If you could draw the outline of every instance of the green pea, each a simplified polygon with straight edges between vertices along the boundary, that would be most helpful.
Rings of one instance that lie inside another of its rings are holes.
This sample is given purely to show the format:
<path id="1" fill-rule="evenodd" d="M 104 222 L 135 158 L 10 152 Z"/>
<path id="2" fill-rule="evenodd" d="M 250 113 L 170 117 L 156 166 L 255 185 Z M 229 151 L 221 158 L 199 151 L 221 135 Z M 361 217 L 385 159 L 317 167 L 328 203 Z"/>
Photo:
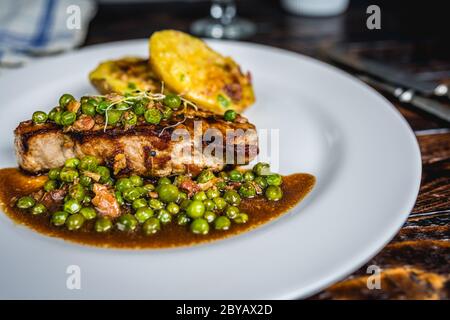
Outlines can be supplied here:
<path id="1" fill-rule="evenodd" d="M 31 213 L 34 215 L 39 215 L 46 212 L 47 210 L 46 208 L 43 204 L 39 203 L 37 204 L 32 208 Z"/>
<path id="2" fill-rule="evenodd" d="M 91 187 L 92 183 L 92 178 L 91 178 L 87 176 L 83 175 L 80 178 L 79 183 L 83 186 L 89 188 Z"/>
<path id="3" fill-rule="evenodd" d="M 133 109 L 134 113 L 139 116 L 139 115 L 143 115 L 147 109 L 146 108 L 146 104 L 141 101 L 139 101 L 134 104 Z"/>
<path id="4" fill-rule="evenodd" d="M 256 189 L 254 186 L 251 182 L 245 182 L 244 185 L 243 183 L 239 189 L 239 193 L 242 197 L 247 198 L 251 198 L 255 196 L 256 194 Z"/>
<path id="5" fill-rule="evenodd" d="M 72 101 L 76 99 L 70 94 L 65 93 L 60 97 L 59 102 L 60 107 L 64 108 Z"/>
<path id="6" fill-rule="evenodd" d="M 88 102 L 90 98 L 89 96 L 82 96 L 80 99 L 80 104 L 82 104 Z"/>
<path id="7" fill-rule="evenodd" d="M 246 171 L 243 176 L 244 180 L 247 181 L 253 181 L 255 178 L 255 176 L 253 172 L 251 171 Z"/>
<path id="8" fill-rule="evenodd" d="M 143 225 L 142 228 L 145 234 L 147 235 L 151 235 L 157 233 L 161 228 L 160 221 L 156 218 L 152 217 L 148 219 L 147 219 Z"/>
<path id="9" fill-rule="evenodd" d="M 165 108 L 162 112 L 162 119 L 163 119 L 167 120 L 171 118 L 173 114 L 173 110 L 169 108 Z"/>
<path id="10" fill-rule="evenodd" d="M 82 113 L 92 117 L 95 116 L 96 112 L 96 106 L 88 101 L 89 102 L 82 103 L 81 105 L 81 109 Z"/>
<path id="11" fill-rule="evenodd" d="M 81 185 L 79 184 L 75 184 L 69 187 L 69 196 L 73 199 L 78 201 L 82 201 L 84 198 L 86 194 L 85 188 Z"/>
<path id="12" fill-rule="evenodd" d="M 231 221 L 225 216 L 220 216 L 216 218 L 214 222 L 214 226 L 216 230 L 228 230 L 231 224 Z"/>
<path id="13" fill-rule="evenodd" d="M 132 185 L 138 187 L 143 186 L 143 179 L 140 177 L 136 175 L 133 175 L 129 177 L 129 179 Z"/>
<path id="14" fill-rule="evenodd" d="M 135 214 L 135 218 L 137 219 L 139 223 L 143 223 L 148 219 L 154 215 L 154 213 L 152 209 L 148 207 L 142 207 L 138 208 Z"/>
<path id="15" fill-rule="evenodd" d="M 186 225 L 190 222 L 190 218 L 186 215 L 185 214 L 181 214 L 177 216 L 177 224 L 180 225 Z"/>
<path id="16" fill-rule="evenodd" d="M 254 181 L 261 189 L 265 189 L 267 187 L 267 183 L 265 178 L 261 176 L 257 176 L 259 177 L 256 177 Z"/>
<path id="17" fill-rule="evenodd" d="M 149 205 L 152 209 L 157 210 L 164 208 L 164 203 L 157 199 L 150 199 L 149 201 Z"/>
<path id="18" fill-rule="evenodd" d="M 111 220 L 105 217 L 101 217 L 96 220 L 94 228 L 95 228 L 95 231 L 100 233 L 109 231 L 112 227 L 112 223 Z"/>
<path id="19" fill-rule="evenodd" d="M 110 107 L 110 103 L 107 101 L 101 101 L 96 107 L 96 112 L 100 114 L 105 114 L 106 110 Z"/>
<path id="20" fill-rule="evenodd" d="M 66 126 L 72 125 L 76 120 L 76 113 L 68 111 L 66 111 L 61 114 L 61 119 L 60 121 L 61 125 Z"/>
<path id="21" fill-rule="evenodd" d="M 212 171 L 213 170 L 205 170 L 201 172 L 197 178 L 197 182 L 200 183 L 205 183 L 214 178 L 215 177 Z"/>
<path id="22" fill-rule="evenodd" d="M 140 193 L 139 189 L 135 188 L 130 188 L 128 189 L 127 189 L 122 193 L 123 197 L 127 202 L 131 203 L 141 197 L 141 193 Z"/>
<path id="23" fill-rule="evenodd" d="M 228 174 L 231 181 L 237 182 L 241 182 L 243 178 L 242 173 L 240 171 L 236 170 L 233 170 L 228 173 Z"/>
<path id="24" fill-rule="evenodd" d="M 129 105 L 125 102 L 120 102 L 115 105 L 115 109 L 120 111 L 124 111 L 129 109 Z"/>
<path id="25" fill-rule="evenodd" d="M 188 206 L 186 209 L 186 212 L 189 217 L 193 218 L 193 219 L 202 217 L 205 211 L 205 206 L 202 201 L 198 200 L 193 200 Z"/>
<path id="26" fill-rule="evenodd" d="M 95 172 L 101 176 L 100 181 L 102 183 L 107 183 L 110 177 L 110 171 L 107 167 L 103 166 L 97 166 Z"/>
<path id="27" fill-rule="evenodd" d="M 118 229 L 121 231 L 133 231 L 136 229 L 138 222 L 134 216 L 130 214 L 124 214 L 119 217 L 116 224 Z"/>
<path id="28" fill-rule="evenodd" d="M 107 124 L 110 125 L 114 125 L 118 123 L 121 119 L 123 111 L 112 109 L 113 110 L 109 110 L 106 112 Z"/>
<path id="29" fill-rule="evenodd" d="M 218 181 L 215 186 L 216 186 L 219 191 L 224 191 L 226 189 L 227 183 L 224 181 Z"/>
<path id="30" fill-rule="evenodd" d="M 82 201 L 82 204 L 85 205 L 85 206 L 90 204 L 92 200 L 91 196 L 87 195 L 86 194 Z"/>
<path id="31" fill-rule="evenodd" d="M 239 213 L 239 209 L 235 206 L 228 206 L 226 210 L 226 216 L 231 219 L 232 219 L 236 218 Z"/>
<path id="32" fill-rule="evenodd" d="M 133 209 L 138 210 L 139 208 L 146 207 L 147 205 L 147 201 L 145 199 L 141 198 L 134 200 L 132 204 Z"/>
<path id="33" fill-rule="evenodd" d="M 208 222 L 204 219 L 200 218 L 194 219 L 190 226 L 190 230 L 195 234 L 199 234 L 204 235 L 208 234 L 209 230 L 209 226 Z"/>
<path id="34" fill-rule="evenodd" d="M 159 219 L 162 224 L 167 224 L 171 222 L 172 220 L 172 216 L 167 210 L 163 209 L 162 209 L 160 210 L 159 210 L 157 218 Z"/>
<path id="35" fill-rule="evenodd" d="M 60 173 L 61 170 L 58 168 L 53 168 L 55 169 L 51 169 L 48 173 L 48 175 L 49 179 L 54 180 L 55 180 L 59 179 Z"/>
<path id="36" fill-rule="evenodd" d="M 180 207 L 182 210 L 186 210 L 188 206 L 189 206 L 192 201 L 193 200 L 187 199 L 186 199 L 182 201 L 180 205 Z"/>
<path id="37" fill-rule="evenodd" d="M 236 111 L 229 109 L 231 110 L 227 110 L 224 114 L 224 116 L 223 116 L 225 121 L 233 122 L 236 119 L 237 115 Z"/>
<path id="38" fill-rule="evenodd" d="M 282 184 L 282 176 L 278 174 L 271 174 L 266 176 L 266 181 L 268 185 L 279 186 Z"/>
<path id="39" fill-rule="evenodd" d="M 67 168 L 71 168 L 76 169 L 78 166 L 80 162 L 81 161 L 77 158 L 70 158 L 65 161 L 65 165 L 63 165 Z"/>
<path id="40" fill-rule="evenodd" d="M 120 191 L 116 191 L 115 194 L 116 201 L 117 201 L 120 206 L 122 206 L 126 203 L 125 202 L 123 198 L 122 193 Z"/>
<path id="41" fill-rule="evenodd" d="M 157 109 L 153 108 L 146 110 L 144 114 L 144 117 L 147 123 L 154 124 L 159 124 L 161 120 L 162 116 L 161 112 Z"/>
<path id="42" fill-rule="evenodd" d="M 177 200 L 179 192 L 178 188 L 174 185 L 172 184 L 168 184 L 164 185 L 161 185 L 158 190 L 159 198 L 162 201 L 166 203 L 173 202 Z"/>
<path id="43" fill-rule="evenodd" d="M 44 190 L 47 192 L 54 190 L 58 188 L 58 182 L 55 180 L 48 180 L 44 185 Z"/>
<path id="44" fill-rule="evenodd" d="M 147 192 L 153 191 L 155 190 L 155 186 L 153 184 L 149 183 L 147 184 L 146 184 L 143 186 Z"/>
<path id="45" fill-rule="evenodd" d="M 236 206 L 240 204 L 241 199 L 238 193 L 234 190 L 229 190 L 225 192 L 223 197 L 225 201 L 231 205 L 232 205 Z"/>
<path id="46" fill-rule="evenodd" d="M 81 214 L 73 214 L 68 217 L 65 222 L 67 229 L 72 231 L 80 229 L 84 223 L 85 219 L 83 215 Z"/>
<path id="47" fill-rule="evenodd" d="M 35 200 L 30 196 L 24 196 L 20 198 L 19 198 L 16 204 L 17 207 L 21 209 L 28 209 L 34 206 L 35 204 Z"/>
<path id="48" fill-rule="evenodd" d="M 98 163 L 98 159 L 94 156 L 84 156 L 86 157 L 82 158 L 79 164 L 79 168 L 86 171 L 95 172 L 96 168 L 97 170 Z"/>
<path id="49" fill-rule="evenodd" d="M 206 193 L 203 191 L 199 191 L 201 192 L 197 192 L 193 197 L 193 200 L 196 200 L 203 201 L 207 199 Z"/>
<path id="50" fill-rule="evenodd" d="M 186 193 L 184 192 L 179 192 L 179 194 L 176 202 L 177 204 L 181 204 L 182 202 L 188 198 Z"/>
<path id="51" fill-rule="evenodd" d="M 49 120 L 54 121 L 56 113 L 59 111 L 60 111 L 58 107 L 53 108 L 50 112 L 49 111 L 48 118 Z"/>
<path id="52" fill-rule="evenodd" d="M 115 185 L 115 189 L 121 192 L 125 192 L 124 191 L 133 187 L 133 185 L 129 179 L 127 178 L 121 178 L 117 180 Z"/>
<path id="53" fill-rule="evenodd" d="M 208 199 L 204 201 L 203 202 L 205 206 L 205 208 L 207 211 L 211 211 L 215 210 L 216 205 L 215 204 L 213 200 L 209 199 Z"/>
<path id="54" fill-rule="evenodd" d="M 272 201 L 276 201 L 280 200 L 283 196 L 283 193 L 280 187 L 278 186 L 270 185 L 272 186 L 268 186 L 265 192 L 265 195 L 268 200 Z"/>
<path id="55" fill-rule="evenodd" d="M 130 111 L 126 111 L 122 118 L 122 121 L 124 125 L 133 126 L 137 124 L 137 118 L 136 114 Z"/>
<path id="56" fill-rule="evenodd" d="M 179 96 L 175 94 L 167 94 L 163 100 L 164 104 L 172 109 L 178 109 L 181 104 L 181 100 Z"/>
<path id="57" fill-rule="evenodd" d="M 54 120 L 53 120 L 56 124 L 61 125 L 62 125 L 61 120 L 63 112 L 61 111 L 57 111 L 54 115 Z"/>
<path id="58" fill-rule="evenodd" d="M 262 175 L 266 175 L 270 174 L 270 165 L 267 163 L 259 162 L 253 167 L 253 171 L 256 175 L 260 176 Z"/>
<path id="59" fill-rule="evenodd" d="M 233 221 L 236 223 L 242 224 L 247 223 L 249 218 L 247 214 L 245 213 L 239 213 L 236 218 L 235 217 Z"/>
<path id="60" fill-rule="evenodd" d="M 170 202 L 166 207 L 166 209 L 170 214 L 175 215 L 179 213 L 180 209 L 180 208 L 176 203 L 172 202 Z"/>
<path id="61" fill-rule="evenodd" d="M 172 183 L 170 179 L 166 177 L 163 177 L 159 179 L 158 182 L 158 186 L 170 184 Z"/>
<path id="62" fill-rule="evenodd" d="M 224 172 L 226 171 L 222 171 L 218 174 L 219 178 L 223 179 L 224 182 L 229 181 L 229 177 L 228 173 Z"/>
<path id="63" fill-rule="evenodd" d="M 214 212 L 210 211 L 206 211 L 204 215 L 204 219 L 206 219 L 208 223 L 212 223 L 216 218 L 216 214 Z"/>
<path id="64" fill-rule="evenodd" d="M 45 112 L 41 111 L 37 111 L 33 113 L 32 118 L 33 122 L 36 124 L 41 124 L 46 122 L 48 118 L 47 114 Z"/>
<path id="65" fill-rule="evenodd" d="M 214 202 L 217 210 L 221 211 L 224 210 L 227 205 L 227 203 L 224 198 L 220 197 L 218 197 L 213 199 Z"/>
<path id="66" fill-rule="evenodd" d="M 81 209 L 81 205 L 77 200 L 73 199 L 69 199 L 69 200 L 65 202 L 63 207 L 64 211 L 69 212 L 67 213 L 73 214 L 79 212 Z"/>
<path id="67" fill-rule="evenodd" d="M 206 194 L 209 199 L 213 199 L 216 198 L 220 196 L 220 191 L 216 189 L 211 188 L 207 190 Z"/>
<path id="68" fill-rule="evenodd" d="M 54 213 L 53 214 L 51 220 L 52 223 L 57 226 L 63 226 L 66 220 L 69 215 L 67 212 L 63 211 L 58 211 Z"/>
<path id="69" fill-rule="evenodd" d="M 70 168 L 62 168 L 59 174 L 59 179 L 60 177 L 61 181 L 68 182 L 73 182 L 78 176 L 79 175 L 77 170 Z"/>
<path id="70" fill-rule="evenodd" d="M 96 218 L 97 214 L 94 208 L 90 207 L 85 207 L 80 210 L 80 214 L 87 220 L 91 220 L 95 218 Z"/>

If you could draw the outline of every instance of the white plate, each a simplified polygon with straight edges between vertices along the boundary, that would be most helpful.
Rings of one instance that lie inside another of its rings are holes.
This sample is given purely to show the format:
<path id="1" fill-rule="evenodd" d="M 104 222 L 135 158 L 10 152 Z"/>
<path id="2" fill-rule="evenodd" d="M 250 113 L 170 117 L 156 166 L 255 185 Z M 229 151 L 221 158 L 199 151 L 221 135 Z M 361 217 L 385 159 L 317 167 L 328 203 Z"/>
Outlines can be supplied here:
<path id="1" fill-rule="evenodd" d="M 82 246 L 43 236 L 22 226 L 17 226 L 4 215 L 0 215 L 0 298 L 211 298 L 252 298 L 256 299 L 295 298 L 308 296 L 342 278 L 360 266 L 378 252 L 396 233 L 413 207 L 420 183 L 421 169 L 420 153 L 415 137 L 406 122 L 388 101 L 365 85 L 333 67 L 301 55 L 269 47 L 244 43 L 211 41 L 211 45 L 220 52 L 234 57 L 245 69 L 252 71 L 258 101 L 246 114 L 258 128 L 280 128 L 280 173 L 310 172 L 317 177 L 317 185 L 307 199 L 281 218 L 245 234 L 210 244 L 178 249 L 133 251 L 111 250 Z M 15 166 L 12 132 L 19 121 L 30 117 L 33 110 L 53 107 L 61 93 L 70 92 L 77 96 L 94 92 L 87 79 L 88 72 L 102 60 L 129 55 L 147 56 L 146 41 L 130 41 L 95 46 L 73 53 L 39 62 L 0 78 L 1 97 L 0 118 L 2 122 L 0 129 L 1 167 Z M 81 290 L 67 290 L 66 285 L 68 265 L 78 265 L 81 270 Z"/>

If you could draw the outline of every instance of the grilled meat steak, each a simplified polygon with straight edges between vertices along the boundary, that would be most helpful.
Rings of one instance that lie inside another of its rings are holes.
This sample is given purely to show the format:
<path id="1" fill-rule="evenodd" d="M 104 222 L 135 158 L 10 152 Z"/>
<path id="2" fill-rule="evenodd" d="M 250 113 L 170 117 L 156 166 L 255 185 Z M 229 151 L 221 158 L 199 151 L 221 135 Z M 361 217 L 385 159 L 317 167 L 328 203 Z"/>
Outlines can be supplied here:
<path id="1" fill-rule="evenodd" d="M 202 170 L 208 168 L 218 172 L 226 165 L 246 164 L 254 158 L 258 152 L 256 128 L 245 118 L 239 115 L 235 122 L 227 122 L 221 117 L 209 112 L 190 109 L 178 113 L 170 120 L 164 120 L 158 125 L 141 123 L 131 127 L 108 126 L 104 131 L 104 125 L 97 119 L 82 117 L 71 126 L 63 128 L 51 122 L 36 125 L 31 121 L 22 121 L 15 130 L 15 147 L 19 165 L 24 170 L 36 173 L 63 166 L 66 159 L 73 157 L 81 158 L 86 155 L 92 155 L 113 168 L 117 176 L 134 173 L 144 176 L 160 177 L 175 174 L 191 174 L 195 176 Z M 227 134 L 239 129 L 246 134 L 229 134 L 227 143 Z M 218 139 L 215 135 L 220 133 L 224 139 Z M 177 140 L 173 138 L 177 132 Z M 227 157 L 227 153 L 232 155 Z"/>

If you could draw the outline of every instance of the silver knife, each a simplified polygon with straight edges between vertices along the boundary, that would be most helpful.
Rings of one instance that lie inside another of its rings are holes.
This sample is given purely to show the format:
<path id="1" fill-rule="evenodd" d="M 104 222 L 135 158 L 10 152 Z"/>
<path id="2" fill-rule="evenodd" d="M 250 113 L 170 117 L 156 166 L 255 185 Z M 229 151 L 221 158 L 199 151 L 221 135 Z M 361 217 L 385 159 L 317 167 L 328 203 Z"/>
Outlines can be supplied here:
<path id="1" fill-rule="evenodd" d="M 448 122 L 450 122 L 450 107 L 444 104 L 429 98 L 423 97 L 415 94 L 413 90 L 409 89 L 405 90 L 405 89 L 381 82 L 367 76 L 363 75 L 359 75 L 358 78 L 377 89 L 384 91 L 394 96 L 401 102 L 409 103 L 420 109 Z"/>
<path id="2" fill-rule="evenodd" d="M 348 55 L 342 48 L 334 47 L 326 52 L 329 57 L 336 62 L 340 63 L 358 71 L 369 74 L 378 78 L 399 86 L 417 91 L 425 95 L 445 96 L 449 93 L 449 89 L 447 85 L 434 81 L 421 81 L 415 79 L 414 75 L 408 73 L 403 70 L 399 70 L 393 67 L 384 65 L 384 64 L 371 60 Z"/>

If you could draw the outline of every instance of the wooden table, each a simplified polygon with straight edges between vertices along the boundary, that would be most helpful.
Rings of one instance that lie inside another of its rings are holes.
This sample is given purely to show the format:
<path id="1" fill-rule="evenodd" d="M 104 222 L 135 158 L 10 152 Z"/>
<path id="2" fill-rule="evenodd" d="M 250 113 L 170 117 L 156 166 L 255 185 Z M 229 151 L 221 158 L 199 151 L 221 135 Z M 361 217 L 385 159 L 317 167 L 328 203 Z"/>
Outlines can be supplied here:
<path id="1" fill-rule="evenodd" d="M 450 293 L 450 128 L 448 123 L 444 123 L 407 105 L 401 105 L 393 101 L 415 132 L 422 152 L 423 170 L 422 184 L 416 204 L 407 221 L 395 238 L 374 258 L 353 274 L 316 295 L 311 299 L 449 299 Z M 370 2 L 361 1 L 358 5 L 354 5 L 343 15 L 331 18 L 317 19 L 289 15 L 280 8 L 278 1 L 265 1 L 247 0 L 239 2 L 239 14 L 252 20 L 258 24 L 259 33 L 247 40 L 292 50 L 324 60 L 320 52 L 334 43 L 371 42 L 377 45 L 394 46 L 400 40 L 404 43 L 420 41 L 426 44 L 434 41 L 448 44 L 445 25 L 445 10 L 428 11 L 422 6 L 415 6 L 409 2 L 408 11 L 394 1 L 377 1 L 382 10 L 382 30 L 369 31 L 365 25 L 366 9 Z M 188 31 L 191 22 L 208 14 L 208 3 L 170 3 L 165 4 L 105 5 L 99 7 L 98 13 L 91 24 L 85 45 L 113 41 L 147 37 L 156 30 L 170 28 Z M 370 265 L 376 265 L 382 268 L 382 290 L 369 290 L 366 285 L 368 276 L 366 267 Z M 444 52 L 430 49 L 428 59 L 432 60 L 443 55 L 450 59 L 449 48 L 444 46 Z M 415 59 L 409 61 L 411 68 L 415 66 Z M 432 19 L 426 20 L 428 14 Z M 423 23 L 417 24 L 419 18 Z"/>

